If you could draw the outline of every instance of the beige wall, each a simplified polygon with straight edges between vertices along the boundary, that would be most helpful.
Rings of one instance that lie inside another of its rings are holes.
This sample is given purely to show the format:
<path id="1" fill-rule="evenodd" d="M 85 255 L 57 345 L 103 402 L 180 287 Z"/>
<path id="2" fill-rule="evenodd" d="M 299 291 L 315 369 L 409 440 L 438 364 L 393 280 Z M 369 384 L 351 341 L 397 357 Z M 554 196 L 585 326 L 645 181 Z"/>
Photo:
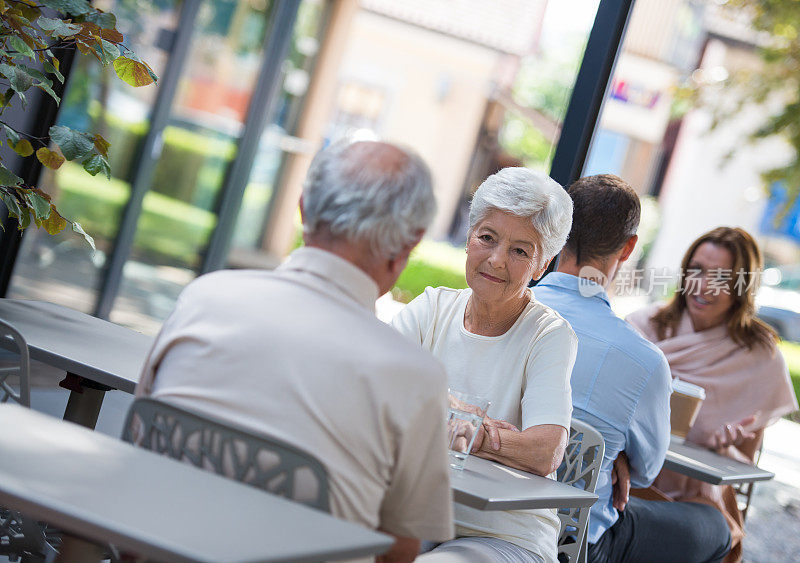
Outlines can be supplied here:
<path id="1" fill-rule="evenodd" d="M 339 75 L 340 83 L 356 81 L 385 92 L 385 103 L 375 131 L 381 138 L 410 146 L 420 153 L 432 169 L 439 210 L 428 235 L 435 237 L 444 237 L 462 191 L 463 183 L 491 85 L 491 77 L 500 58 L 499 52 L 365 11 L 359 11 L 352 23 Z"/>
<path id="2" fill-rule="evenodd" d="M 315 70 L 312 74 L 311 81 L 296 133 L 297 137 L 308 142 L 313 149 L 307 153 L 297 153 L 289 156 L 286 165 L 286 171 L 283 176 L 281 189 L 276 191 L 262 241 L 262 255 L 266 255 L 266 265 L 277 264 L 289 252 L 295 237 L 295 221 L 303 182 L 314 153 L 322 144 L 324 134 L 335 98 L 338 71 L 353 19 L 357 11 L 356 0 L 336 0 L 332 6 L 328 25 Z"/>

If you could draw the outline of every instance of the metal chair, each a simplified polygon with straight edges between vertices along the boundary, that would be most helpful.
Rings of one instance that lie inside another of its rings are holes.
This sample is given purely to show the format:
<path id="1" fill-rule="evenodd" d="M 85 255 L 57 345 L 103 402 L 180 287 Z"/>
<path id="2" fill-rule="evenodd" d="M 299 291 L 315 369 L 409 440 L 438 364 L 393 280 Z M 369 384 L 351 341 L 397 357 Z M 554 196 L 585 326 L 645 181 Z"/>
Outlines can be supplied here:
<path id="1" fill-rule="evenodd" d="M 746 521 L 747 516 L 752 499 L 755 482 L 749 482 L 736 485 L 733 485 L 738 507 L 742 515 L 743 522 Z M 763 434 L 754 458 L 754 464 L 758 465 L 761 456 L 763 452 Z"/>
<path id="2" fill-rule="evenodd" d="M 0 507 L 0 555 L 6 556 L 12 563 L 20 558 L 35 561 L 39 560 L 52 561 L 57 554 L 57 547 L 60 543 L 59 534 L 54 530 L 18 512 Z M 0 338 L 12 341 L 17 349 L 16 354 L 9 354 L 7 359 L 12 359 L 17 365 L 0 368 L 0 404 L 12 401 L 30 409 L 30 360 L 28 346 L 23 336 L 10 323 L 0 320 Z M 15 379 L 19 382 L 16 386 L 11 384 Z M 2 429 L 12 433 L 14 429 Z"/>
<path id="3" fill-rule="evenodd" d="M 589 424 L 573 419 L 571 422 L 570 433 L 562 464 L 557 471 L 557 477 L 560 482 L 578 487 L 594 494 L 604 454 L 604 441 L 601 434 Z M 591 506 L 582 508 L 558 509 L 558 515 L 562 525 L 558 542 L 559 561 L 586 561 L 586 532 Z"/>
<path id="4" fill-rule="evenodd" d="M 30 363 L 28 346 L 23 336 L 11 325 L 4 321 L 0 320 L 0 338 L 13 341 L 17 349 L 17 354 L 11 353 L 7 356 L 18 364 L 13 366 L 0 368 L 0 404 L 11 400 L 25 407 L 30 408 L 30 393 L 29 370 Z M 18 388 L 14 388 L 9 382 L 16 375 L 19 381 Z"/>
<path id="5" fill-rule="evenodd" d="M 137 398 L 131 406 L 123 430 L 123 440 L 237 481 L 302 503 L 329 513 L 328 477 L 325 467 L 310 454 L 278 439 L 256 433 L 177 406 L 149 398 Z"/>

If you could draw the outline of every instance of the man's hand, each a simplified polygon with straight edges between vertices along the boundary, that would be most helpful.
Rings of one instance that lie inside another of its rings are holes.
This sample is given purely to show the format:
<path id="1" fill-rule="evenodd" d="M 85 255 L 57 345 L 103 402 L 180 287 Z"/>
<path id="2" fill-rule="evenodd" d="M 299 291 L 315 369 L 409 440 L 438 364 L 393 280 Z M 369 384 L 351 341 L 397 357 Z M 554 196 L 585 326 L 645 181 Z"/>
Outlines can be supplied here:
<path id="1" fill-rule="evenodd" d="M 484 416 L 483 425 L 479 428 L 471 450 L 472 453 L 478 452 L 484 444 L 488 437 L 489 444 L 492 450 L 497 451 L 500 449 L 500 437 L 498 428 L 519 432 L 517 427 L 505 421 L 501 420 L 492 419 L 488 416 Z"/>
<path id="2" fill-rule="evenodd" d="M 379 530 L 385 533 L 392 535 L 395 539 L 395 543 L 389 551 L 376 557 L 376 563 L 408 563 L 413 562 L 420 550 L 421 546 L 421 541 L 416 538 L 398 536 L 384 530 Z"/>
<path id="3" fill-rule="evenodd" d="M 613 497 L 613 507 L 622 512 L 625 508 L 629 499 L 630 487 L 631 489 L 629 463 L 626 455 L 624 451 L 619 453 L 613 464 L 612 473 Z"/>
<path id="4" fill-rule="evenodd" d="M 713 434 L 707 444 L 710 448 L 719 450 L 731 446 L 740 446 L 747 440 L 751 439 L 756 435 L 753 433 L 744 429 L 755 422 L 758 412 L 745 418 L 734 424 L 727 424 Z"/>

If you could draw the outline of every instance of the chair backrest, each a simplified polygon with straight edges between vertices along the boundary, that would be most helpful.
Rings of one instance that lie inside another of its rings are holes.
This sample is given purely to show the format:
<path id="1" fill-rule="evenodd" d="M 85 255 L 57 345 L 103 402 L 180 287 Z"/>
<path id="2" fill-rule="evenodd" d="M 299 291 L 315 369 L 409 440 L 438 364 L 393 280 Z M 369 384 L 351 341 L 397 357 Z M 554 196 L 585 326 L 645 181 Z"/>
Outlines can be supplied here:
<path id="1" fill-rule="evenodd" d="M 747 516 L 752 499 L 755 482 L 749 482 L 736 485 L 733 485 L 733 488 L 738 507 L 741 513 L 743 521 L 746 521 Z M 758 466 L 763 451 L 764 445 L 762 433 L 758 448 L 755 453 L 753 463 Z"/>
<path id="2" fill-rule="evenodd" d="M 57 554 L 57 547 L 60 543 L 60 538 L 35 520 L 15 510 L 8 510 L 0 506 L 0 555 L 8 557 L 12 562 L 21 557 L 25 560 L 30 556 L 34 560 L 52 560 Z M 14 344 L 17 350 L 16 355 L 12 352 L 2 354 L 4 359 L 11 359 L 16 365 L 0 368 L 0 403 L 11 401 L 30 409 L 30 361 L 28 345 L 23 336 L 10 323 L 0 320 L 0 337 Z M 9 382 L 18 381 L 17 389 Z"/>
<path id="3" fill-rule="evenodd" d="M 556 474 L 560 482 L 579 487 L 594 494 L 604 454 L 604 441 L 601 434 L 589 424 L 573 419 L 571 423 L 570 434 L 563 461 Z M 591 506 L 582 508 L 558 509 L 558 515 L 562 525 L 558 543 L 558 552 L 562 560 L 564 556 L 571 562 L 577 561 L 584 542 Z"/>
<path id="4" fill-rule="evenodd" d="M 193 411 L 150 398 L 137 398 L 131 406 L 123 429 L 123 440 L 249 485 L 302 503 L 329 513 L 328 478 L 326 469 L 314 456 L 278 439 L 256 433 Z"/>
<path id="5" fill-rule="evenodd" d="M 30 407 L 30 384 L 29 380 L 30 364 L 28 345 L 24 338 L 12 325 L 0 319 L 0 338 L 13 342 L 17 349 L 17 355 L 13 358 L 17 365 L 0 368 L 0 404 L 11 400 L 25 407 Z M 8 382 L 18 378 L 19 384 L 17 390 Z"/>

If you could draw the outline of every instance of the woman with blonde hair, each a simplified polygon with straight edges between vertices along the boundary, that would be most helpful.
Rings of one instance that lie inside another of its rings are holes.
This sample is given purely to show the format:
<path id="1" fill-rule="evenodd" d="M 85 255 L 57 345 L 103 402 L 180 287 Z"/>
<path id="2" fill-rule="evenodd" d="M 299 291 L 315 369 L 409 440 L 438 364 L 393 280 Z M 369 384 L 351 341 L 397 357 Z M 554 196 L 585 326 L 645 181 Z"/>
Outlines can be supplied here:
<path id="1" fill-rule="evenodd" d="M 674 377 L 705 388 L 706 398 L 686 439 L 738 460 L 752 463 L 762 440 L 764 428 L 782 416 L 798 408 L 784 359 L 776 346 L 778 338 L 774 330 L 756 317 L 755 295 L 763 262 L 760 250 L 751 235 L 741 228 L 719 227 L 702 235 L 691 244 L 683 259 L 677 291 L 670 302 L 644 308 L 626 318 L 664 352 Z M 731 527 L 732 548 L 726 562 L 741 559 L 741 540 L 744 535 L 742 516 L 738 509 L 733 489 L 729 486 L 715 486 L 663 469 L 653 485 L 673 500 L 703 502 L 718 507 Z"/>

